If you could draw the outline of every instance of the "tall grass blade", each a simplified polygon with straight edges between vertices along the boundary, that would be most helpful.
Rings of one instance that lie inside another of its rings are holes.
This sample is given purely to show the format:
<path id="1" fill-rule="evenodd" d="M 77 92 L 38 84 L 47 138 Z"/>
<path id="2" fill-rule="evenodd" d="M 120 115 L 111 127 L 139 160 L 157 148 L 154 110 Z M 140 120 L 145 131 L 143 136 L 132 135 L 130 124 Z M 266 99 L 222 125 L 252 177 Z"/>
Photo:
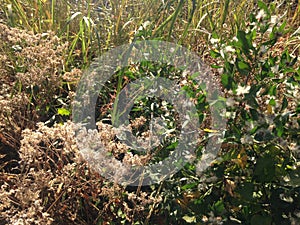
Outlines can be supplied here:
<path id="1" fill-rule="evenodd" d="M 170 40 L 173 30 L 175 22 L 180 11 L 181 11 L 184 4 L 184 0 L 180 0 L 179 4 L 176 9 L 172 17 L 171 22 L 169 33 L 168 38 L 168 40 Z"/>

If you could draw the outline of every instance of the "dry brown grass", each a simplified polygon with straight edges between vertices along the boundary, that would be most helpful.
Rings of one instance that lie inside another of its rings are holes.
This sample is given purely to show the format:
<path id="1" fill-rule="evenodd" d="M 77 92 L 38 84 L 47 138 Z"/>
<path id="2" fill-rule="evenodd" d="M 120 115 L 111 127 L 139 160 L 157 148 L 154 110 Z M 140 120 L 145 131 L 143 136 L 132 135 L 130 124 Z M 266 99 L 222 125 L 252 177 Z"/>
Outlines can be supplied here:
<path id="1" fill-rule="evenodd" d="M 157 201 L 146 192 L 128 192 L 123 188 L 107 181 L 94 170 L 88 167 L 86 162 L 82 158 L 75 142 L 73 129 L 70 122 L 49 127 L 44 123 L 51 115 L 51 106 L 55 104 L 55 100 L 62 92 L 62 84 L 64 80 L 70 84 L 78 81 L 82 72 L 78 68 L 68 72 L 63 71 L 64 62 L 67 43 L 62 43 L 60 39 L 50 32 L 46 34 L 36 34 L 0 24 L 0 38 L 5 41 L 0 43 L 1 74 L 0 91 L 0 163 L 1 175 L 0 186 L 1 190 L 0 199 L 0 224 L 104 224 L 108 221 L 114 220 L 119 221 L 123 220 L 130 223 L 138 218 L 143 218 L 147 215 L 145 211 L 146 206 Z M 103 124 L 99 124 L 101 131 L 100 136 L 105 139 L 108 151 L 119 154 L 118 148 L 110 143 L 115 134 L 107 135 L 110 128 Z M 67 95 L 71 98 L 75 94 L 70 91 Z M 122 152 L 128 150 L 121 148 Z M 49 114 L 43 114 L 48 110 Z"/>
<path id="2" fill-rule="evenodd" d="M 57 125 L 50 128 L 41 123 L 38 124 L 38 128 L 34 131 L 26 128 L 22 133 L 22 138 L 20 150 L 20 163 L 21 173 L 17 175 L 2 172 L 0 202 L 0 221 L 10 224 L 100 224 L 106 224 L 105 221 L 109 221 L 113 219 L 117 221 L 124 220 L 130 223 L 138 218 L 144 218 L 148 214 L 144 211 L 150 203 L 151 204 L 160 200 L 150 196 L 145 192 L 127 192 L 124 188 L 106 181 L 94 170 L 88 167 L 82 158 L 77 148 L 75 141 L 72 125 L 70 122 L 63 125 Z M 99 135 L 103 136 L 106 132 L 104 131 Z"/>

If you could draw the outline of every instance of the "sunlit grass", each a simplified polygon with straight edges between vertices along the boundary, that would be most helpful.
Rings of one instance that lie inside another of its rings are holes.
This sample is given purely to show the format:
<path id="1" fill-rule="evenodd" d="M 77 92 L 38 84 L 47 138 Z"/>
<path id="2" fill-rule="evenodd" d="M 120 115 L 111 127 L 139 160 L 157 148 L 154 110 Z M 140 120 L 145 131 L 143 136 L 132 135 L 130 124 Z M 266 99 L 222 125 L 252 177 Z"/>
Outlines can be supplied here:
<path id="1" fill-rule="evenodd" d="M 19 27 L 41 33 L 52 29 L 61 38 L 70 43 L 70 48 L 66 62 L 67 67 L 80 66 L 84 67 L 88 65 L 92 58 L 115 46 L 125 44 L 133 40 L 144 39 L 152 39 L 156 38 L 175 42 L 190 47 L 206 41 L 214 32 L 232 35 L 245 26 L 244 22 L 257 7 L 256 1 L 252 0 L 231 1 L 227 0 L 217 1 L 200 0 L 176 1 L 145 1 L 142 3 L 135 0 L 81 1 L 61 0 L 1 0 L 1 9 L 4 13 L 7 21 L 11 27 Z M 277 9 L 277 13 L 282 15 L 290 21 L 290 25 L 295 31 L 299 23 L 299 6 L 294 4 L 292 8 L 287 4 L 281 6 Z M 142 36 L 137 30 L 148 20 L 149 24 L 145 29 L 149 32 L 144 32 Z"/>

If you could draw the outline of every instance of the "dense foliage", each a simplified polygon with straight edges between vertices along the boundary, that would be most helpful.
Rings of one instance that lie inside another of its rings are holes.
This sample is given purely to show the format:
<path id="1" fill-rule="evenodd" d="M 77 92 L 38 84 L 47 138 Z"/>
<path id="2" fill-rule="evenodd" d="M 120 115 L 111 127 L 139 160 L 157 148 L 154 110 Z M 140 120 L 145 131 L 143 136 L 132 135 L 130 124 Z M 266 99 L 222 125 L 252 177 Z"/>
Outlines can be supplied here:
<path id="1" fill-rule="evenodd" d="M 0 0 L 0 178 L 0 224 L 199 224 L 253 224 L 275 225 L 300 223 L 300 66 L 298 58 L 300 45 L 300 7 L 298 1 L 195 1 L 136 1 L 132 0 L 88 1 L 66 0 Z M 199 130 L 199 142 L 194 160 L 169 179 L 152 186 L 125 187 L 107 180 L 82 158 L 75 140 L 72 119 L 72 103 L 80 77 L 94 59 L 117 46 L 141 40 L 162 40 L 177 43 L 197 53 L 212 70 L 212 79 L 223 88 L 218 103 L 207 102 L 207 93 L 204 86 L 198 85 L 193 79 L 193 74 L 185 74 L 184 70 L 167 64 L 148 62 L 132 63 L 129 67 L 118 69 L 99 94 L 96 109 L 97 128 L 106 150 L 119 161 L 138 164 L 157 162 L 167 157 L 178 144 L 178 131 L 181 127 L 175 107 L 162 99 L 153 97 L 143 97 L 135 101 L 131 110 L 129 129 L 144 143 L 158 139 L 163 140 L 148 154 L 140 154 L 133 143 L 124 144 L 118 136 L 110 121 L 116 119 L 115 101 L 118 95 L 127 84 L 144 76 L 159 76 L 174 80 L 195 104 L 201 124 Z M 222 132 L 222 145 L 217 158 L 207 169 L 203 170 L 201 160 L 207 141 Z M 210 104 L 226 104 L 226 111 L 220 116 L 226 120 L 226 130 L 211 130 L 211 119 Z M 160 128 L 156 128 L 149 122 L 152 117 L 159 118 Z M 154 129 L 154 136 L 149 135 L 149 129 Z"/>

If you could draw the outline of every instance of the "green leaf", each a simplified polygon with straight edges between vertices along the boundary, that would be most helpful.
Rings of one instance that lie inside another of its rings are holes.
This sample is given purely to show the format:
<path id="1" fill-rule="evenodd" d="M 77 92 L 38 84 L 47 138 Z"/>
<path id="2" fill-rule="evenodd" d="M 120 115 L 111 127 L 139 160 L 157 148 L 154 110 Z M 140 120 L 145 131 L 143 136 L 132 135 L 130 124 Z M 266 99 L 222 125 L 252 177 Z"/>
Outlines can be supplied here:
<path id="1" fill-rule="evenodd" d="M 228 62 L 225 62 L 225 68 L 224 68 L 226 72 L 230 73 L 231 75 L 234 71 L 233 68 L 234 70 L 234 65 Z"/>
<path id="2" fill-rule="evenodd" d="M 277 126 L 276 129 L 276 134 L 278 137 L 282 137 L 282 136 L 284 132 L 284 128 L 281 124 L 280 126 Z"/>
<path id="3" fill-rule="evenodd" d="M 254 109 L 250 108 L 250 113 L 253 120 L 258 120 L 259 118 L 259 114 L 256 109 Z"/>
<path id="4" fill-rule="evenodd" d="M 251 201 L 253 200 L 254 184 L 252 183 L 247 182 L 245 183 L 244 183 L 238 188 L 236 192 L 240 195 L 241 198 L 246 200 L 247 201 Z"/>
<path id="5" fill-rule="evenodd" d="M 225 211 L 225 207 L 223 201 L 220 200 L 216 202 L 214 206 L 214 210 L 215 209 L 217 213 L 221 213 Z"/>
<path id="6" fill-rule="evenodd" d="M 248 63 L 241 61 L 238 62 L 238 67 L 243 70 L 250 70 L 250 67 Z"/>
<path id="7" fill-rule="evenodd" d="M 288 104 L 288 102 L 285 96 L 283 99 L 281 110 L 281 111 L 287 108 Z"/>
<path id="8" fill-rule="evenodd" d="M 275 173 L 275 165 L 276 163 L 271 155 L 266 155 L 258 159 L 255 166 L 254 173 L 254 177 L 256 181 L 261 182 L 270 182 L 274 181 L 275 178 L 276 180 Z"/>
<path id="9" fill-rule="evenodd" d="M 294 57 L 296 58 L 293 58 L 289 64 L 290 67 L 294 66 L 297 62 L 298 60 L 298 56 Z"/>
<path id="10" fill-rule="evenodd" d="M 239 61 L 237 64 L 238 69 L 241 74 L 244 75 L 248 75 L 250 71 L 250 65 L 247 63 L 243 61 Z"/>
<path id="11" fill-rule="evenodd" d="M 241 47 L 244 52 L 244 53 L 249 54 L 250 44 L 248 42 L 248 40 L 247 40 L 245 31 L 239 30 L 237 33 L 238 44 L 241 45 L 238 47 Z"/>
<path id="12" fill-rule="evenodd" d="M 273 85 L 269 88 L 268 93 L 269 95 L 274 96 L 276 95 L 277 86 L 275 85 Z"/>
<path id="13" fill-rule="evenodd" d="M 220 57 L 220 53 L 216 51 L 212 50 L 210 50 L 210 54 L 212 58 L 216 58 Z"/>
<path id="14" fill-rule="evenodd" d="M 270 11 L 267 5 L 266 6 L 266 2 L 265 4 L 264 2 L 259 0 L 257 3 L 259 8 L 263 10 L 269 15 L 270 15 Z"/>
<path id="15" fill-rule="evenodd" d="M 65 116 L 69 116 L 70 115 L 70 111 L 68 109 L 62 108 L 58 108 L 58 115 Z"/>
<path id="16" fill-rule="evenodd" d="M 241 109 L 241 118 L 242 116 L 243 120 L 247 121 L 251 118 L 250 117 L 247 111 L 243 109 Z"/>
<path id="17" fill-rule="evenodd" d="M 211 65 L 211 68 L 218 69 L 223 68 L 223 66 L 213 65 Z"/>
<path id="18" fill-rule="evenodd" d="M 120 208 L 119 208 L 117 212 L 118 217 L 124 218 L 125 216 L 125 215 Z"/>
<path id="19" fill-rule="evenodd" d="M 198 185 L 195 181 L 194 183 L 185 184 L 185 185 L 180 188 L 183 190 L 191 189 L 197 186 Z"/>
<path id="20" fill-rule="evenodd" d="M 274 106 L 276 106 L 276 102 L 275 99 L 272 98 L 271 100 L 270 98 L 269 105 Z"/>
<path id="21" fill-rule="evenodd" d="M 221 81 L 224 87 L 229 90 L 230 89 L 232 89 L 232 79 L 230 75 L 226 74 L 222 74 L 221 77 Z"/>
<path id="22" fill-rule="evenodd" d="M 218 36 L 217 32 L 213 31 L 215 32 L 212 32 L 212 38 L 217 39 L 219 39 L 219 34 Z"/>
<path id="23" fill-rule="evenodd" d="M 257 224 L 266 225 L 271 225 L 272 223 L 272 218 L 269 216 L 258 215 L 254 215 L 251 219 L 251 225 L 259 225 Z"/>
<path id="24" fill-rule="evenodd" d="M 270 35 L 270 39 L 269 40 L 262 43 L 262 46 L 267 46 L 271 47 L 274 46 L 277 41 L 277 38 L 276 37 L 272 37 L 272 35 Z"/>
<path id="25" fill-rule="evenodd" d="M 186 215 L 181 218 L 183 219 L 188 223 L 192 223 L 196 222 L 196 217 L 194 216 L 190 216 Z"/>
<path id="26" fill-rule="evenodd" d="M 283 34 L 285 33 L 285 30 L 284 30 L 286 26 L 287 22 L 286 19 L 280 26 L 278 29 L 278 33 L 279 32 Z"/>
<path id="27" fill-rule="evenodd" d="M 272 135 L 272 133 L 270 131 L 266 130 L 257 130 L 257 131 L 254 136 L 254 139 L 259 142 L 265 141 L 269 141 L 273 139 L 274 139 L 274 135 Z"/>

